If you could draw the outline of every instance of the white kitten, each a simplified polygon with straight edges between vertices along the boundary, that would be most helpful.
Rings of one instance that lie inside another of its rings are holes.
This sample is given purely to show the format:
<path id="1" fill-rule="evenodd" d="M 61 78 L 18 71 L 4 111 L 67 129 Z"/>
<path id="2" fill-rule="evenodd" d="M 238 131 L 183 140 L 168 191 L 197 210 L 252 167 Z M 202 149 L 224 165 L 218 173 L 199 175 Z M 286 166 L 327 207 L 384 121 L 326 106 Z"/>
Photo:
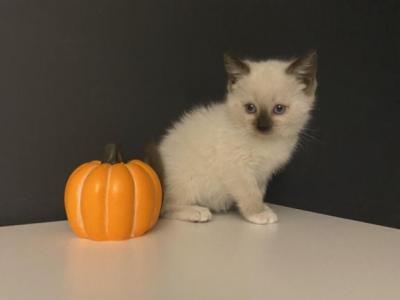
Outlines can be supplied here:
<path id="1" fill-rule="evenodd" d="M 316 52 L 311 52 L 305 56 L 290 61 L 276 60 L 257 61 L 243 60 L 225 56 L 225 64 L 228 75 L 228 91 L 225 102 L 196 108 L 184 115 L 168 132 L 163 138 L 158 148 L 163 167 L 164 201 L 161 215 L 168 218 L 197 222 L 205 222 L 210 220 L 212 216 L 211 211 L 216 212 L 226 211 L 235 204 L 245 219 L 256 224 L 264 224 L 276 222 L 278 217 L 263 201 L 267 184 L 273 174 L 287 163 L 297 143 L 299 134 L 306 123 L 315 98 L 316 82 Z"/>

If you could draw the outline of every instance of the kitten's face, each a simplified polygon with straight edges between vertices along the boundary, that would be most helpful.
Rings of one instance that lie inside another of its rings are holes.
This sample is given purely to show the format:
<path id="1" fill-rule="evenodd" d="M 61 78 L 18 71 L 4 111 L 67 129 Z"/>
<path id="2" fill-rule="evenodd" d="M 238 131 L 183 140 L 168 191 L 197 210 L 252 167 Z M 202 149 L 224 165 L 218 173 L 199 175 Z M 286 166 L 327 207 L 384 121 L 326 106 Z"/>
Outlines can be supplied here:
<path id="1" fill-rule="evenodd" d="M 310 111 L 312 108 L 315 97 L 316 81 L 316 55 L 314 51 L 304 57 L 290 61 L 269 60 L 260 62 L 244 61 L 229 57 L 225 57 L 225 63 L 229 78 L 227 100 L 230 113 L 235 123 L 246 128 L 250 132 L 262 137 L 266 135 L 289 136 L 298 134 L 308 120 Z"/>

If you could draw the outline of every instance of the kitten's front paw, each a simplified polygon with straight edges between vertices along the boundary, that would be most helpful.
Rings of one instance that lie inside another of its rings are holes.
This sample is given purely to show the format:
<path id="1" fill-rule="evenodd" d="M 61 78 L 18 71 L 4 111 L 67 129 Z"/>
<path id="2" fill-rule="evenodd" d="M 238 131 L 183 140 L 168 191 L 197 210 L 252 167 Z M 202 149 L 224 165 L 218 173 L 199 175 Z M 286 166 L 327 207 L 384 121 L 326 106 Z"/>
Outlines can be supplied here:
<path id="1" fill-rule="evenodd" d="M 190 221 L 195 222 L 207 222 L 211 220 L 212 216 L 212 215 L 209 209 L 205 207 L 197 206 L 195 206 L 193 210 L 193 211 L 190 212 Z"/>
<path id="2" fill-rule="evenodd" d="M 245 216 L 245 218 L 249 221 L 253 223 L 262 225 L 263 224 L 267 224 L 274 223 L 278 221 L 278 217 L 277 216 L 269 207 L 265 207 L 265 210 L 262 211 L 258 213 L 251 215 Z"/>

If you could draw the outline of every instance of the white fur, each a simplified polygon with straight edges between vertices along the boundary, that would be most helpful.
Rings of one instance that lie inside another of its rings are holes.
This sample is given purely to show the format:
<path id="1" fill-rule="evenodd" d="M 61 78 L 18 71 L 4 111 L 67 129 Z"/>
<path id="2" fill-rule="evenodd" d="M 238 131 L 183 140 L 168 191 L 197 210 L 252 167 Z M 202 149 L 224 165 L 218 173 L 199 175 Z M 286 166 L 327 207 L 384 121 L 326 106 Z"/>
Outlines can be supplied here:
<path id="1" fill-rule="evenodd" d="M 198 107 L 187 113 L 171 128 L 161 141 L 159 150 L 164 164 L 165 176 L 164 202 L 162 212 L 164 217 L 197 222 L 209 221 L 212 216 L 210 211 L 221 212 L 228 210 L 235 204 L 248 221 L 258 224 L 272 223 L 277 221 L 277 216 L 263 201 L 267 183 L 273 174 L 287 163 L 296 145 L 299 133 L 307 121 L 315 95 L 306 95 L 303 91 L 304 86 L 298 82 L 294 76 L 284 73 L 290 62 L 271 60 L 260 62 L 246 61 L 251 71 L 232 86 L 224 102 L 204 107 Z M 288 106 L 287 112 L 282 115 L 273 116 L 274 127 L 270 133 L 264 134 L 256 131 L 253 124 L 255 116 L 247 113 L 243 107 L 249 101 L 256 104 L 259 109 L 265 108 L 270 111 L 275 104 L 283 104 Z"/>

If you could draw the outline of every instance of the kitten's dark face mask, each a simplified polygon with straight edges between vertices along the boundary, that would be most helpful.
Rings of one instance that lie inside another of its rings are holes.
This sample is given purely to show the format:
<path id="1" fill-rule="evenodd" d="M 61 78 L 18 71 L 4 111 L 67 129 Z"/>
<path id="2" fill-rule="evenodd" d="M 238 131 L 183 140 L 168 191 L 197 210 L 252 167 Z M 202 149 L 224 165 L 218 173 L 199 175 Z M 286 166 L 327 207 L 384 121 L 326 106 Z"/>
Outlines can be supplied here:
<path id="1" fill-rule="evenodd" d="M 260 133 L 265 133 L 263 134 L 269 133 L 272 129 L 273 125 L 273 121 L 267 109 L 258 109 L 257 105 L 253 103 L 250 102 L 243 106 L 245 111 L 248 115 L 252 115 L 254 117 L 254 121 L 252 123 L 253 126 L 256 131 Z"/>

